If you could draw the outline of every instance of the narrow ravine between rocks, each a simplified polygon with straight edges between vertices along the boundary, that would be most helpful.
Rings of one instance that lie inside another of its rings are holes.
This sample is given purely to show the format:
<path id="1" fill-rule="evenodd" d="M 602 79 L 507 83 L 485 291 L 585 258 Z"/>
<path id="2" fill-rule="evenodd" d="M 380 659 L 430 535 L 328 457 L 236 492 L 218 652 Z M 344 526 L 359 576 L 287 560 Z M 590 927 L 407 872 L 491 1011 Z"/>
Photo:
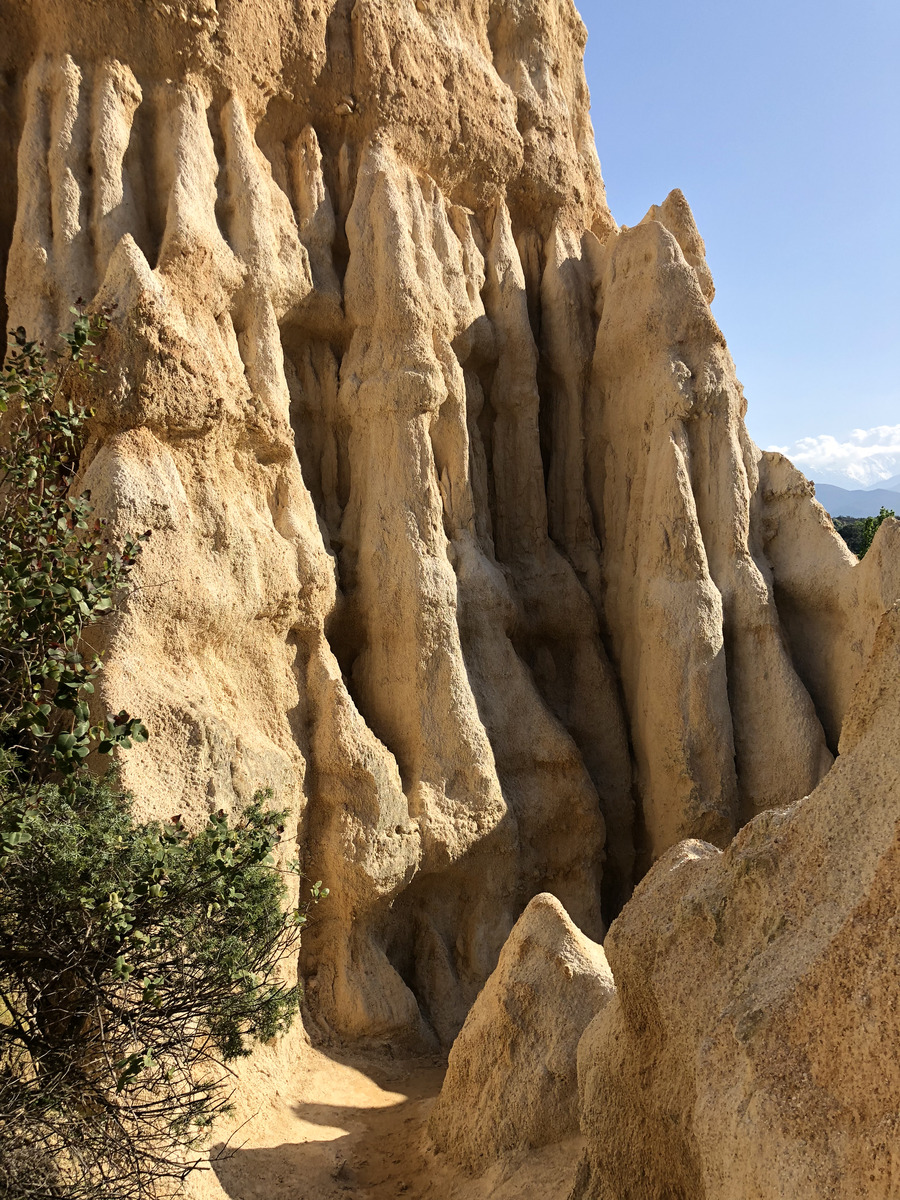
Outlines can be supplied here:
<path id="1" fill-rule="evenodd" d="M 256 1114 L 242 1116 L 249 1099 L 242 1100 L 240 1119 L 224 1125 L 211 1151 L 211 1165 L 192 1177 L 188 1192 L 205 1200 L 433 1200 L 565 1200 L 571 1190 L 583 1140 L 575 1137 L 538 1151 L 514 1153 L 476 1179 L 456 1169 L 431 1147 L 426 1124 L 446 1072 L 439 1057 L 394 1058 L 389 1051 L 347 1053 L 306 1048 L 292 1084 L 263 1099 Z M 256 1091 L 252 1085 L 241 1090 L 251 1097 Z"/>

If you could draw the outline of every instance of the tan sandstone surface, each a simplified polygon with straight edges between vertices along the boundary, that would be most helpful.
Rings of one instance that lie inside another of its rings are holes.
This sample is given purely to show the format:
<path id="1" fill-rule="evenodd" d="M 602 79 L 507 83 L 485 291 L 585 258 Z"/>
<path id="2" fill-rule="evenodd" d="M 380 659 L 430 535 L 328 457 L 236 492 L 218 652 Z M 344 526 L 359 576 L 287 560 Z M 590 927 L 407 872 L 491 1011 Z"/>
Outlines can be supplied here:
<path id="1" fill-rule="evenodd" d="M 509 1153 L 557 1143 L 579 1132 L 580 1118 L 576 1077 L 578 1044 L 589 1023 L 616 992 L 603 949 L 585 937 L 575 926 L 556 897 L 543 893 L 531 901 L 508 937 L 497 966 L 477 998 L 450 1053 L 447 1073 L 428 1127 L 435 1148 L 476 1175 Z"/>
<path id="2" fill-rule="evenodd" d="M 579 1047 L 579 1082 L 587 1150 L 571 1200 L 619 1200 L 668 1194 L 707 1200 L 761 1200 L 776 1197 L 886 1200 L 898 1194 L 900 1028 L 897 1021 L 900 956 L 900 602 L 881 619 L 871 657 L 846 718 L 836 767 L 814 793 L 786 809 L 766 812 L 747 825 L 724 852 L 696 840 L 673 848 L 652 868 L 605 942 L 619 994 L 589 1025 Z M 900 522 L 888 533 L 898 551 Z"/>
<path id="3" fill-rule="evenodd" d="M 867 1057 L 894 1013 L 887 941 L 871 956 L 853 895 L 873 897 L 890 874 L 886 840 L 897 790 L 885 684 L 863 737 L 865 701 L 896 660 L 892 606 L 900 595 L 899 526 L 886 524 L 862 565 L 847 550 L 802 474 L 749 439 L 742 386 L 710 308 L 715 286 L 685 197 L 675 191 L 633 228 L 618 228 L 606 205 L 582 65 L 585 29 L 570 0 L 0 0 L 0 167 L 0 252 L 9 322 L 52 340 L 76 298 L 112 309 L 82 480 L 116 533 L 153 531 L 124 613 L 110 629 L 102 702 L 143 716 L 152 738 L 122 761 L 141 811 L 164 815 L 240 808 L 262 787 L 293 812 L 305 871 L 331 888 L 301 950 L 306 1025 L 314 1039 L 403 1055 L 447 1052 L 530 899 L 550 892 L 586 940 L 608 942 L 619 997 L 583 1044 L 584 1196 L 601 1195 L 609 1140 L 635 1166 L 648 1129 L 658 1145 L 654 1181 L 685 1198 L 722 1195 L 729 1153 L 757 1162 L 764 1137 L 789 1148 L 746 1194 L 771 1197 L 824 1146 L 814 1179 L 835 1188 L 839 1160 L 861 1187 L 864 1153 L 900 1155 L 886 1115 L 898 1087 Z M 249 1092 L 285 1096 L 315 1056 L 303 1036 L 248 1071 Z M 756 1034 L 730 1045 L 714 997 L 744 1005 L 750 988 L 768 996 Z M 838 1074 L 839 1010 L 853 1013 L 864 1068 L 857 1084 Z M 792 1087 L 825 1141 L 797 1151 L 780 1105 Z M 457 1187 L 426 1140 L 415 1140 L 423 1187 Z M 762 842 L 772 878 L 751 897 L 739 864 Z M 828 1072 L 839 1120 L 802 1073 Z M 805 1043 L 824 1024 L 829 1056 L 812 1061 Z M 765 942 L 782 902 L 799 923 Z M 721 931 L 698 911 L 711 895 L 727 914 Z M 765 1062 L 791 1083 L 753 1083 Z M 629 1184 L 636 1200 L 654 1196 L 646 1175 Z M 295 1128 L 278 1145 L 310 1141 Z"/>

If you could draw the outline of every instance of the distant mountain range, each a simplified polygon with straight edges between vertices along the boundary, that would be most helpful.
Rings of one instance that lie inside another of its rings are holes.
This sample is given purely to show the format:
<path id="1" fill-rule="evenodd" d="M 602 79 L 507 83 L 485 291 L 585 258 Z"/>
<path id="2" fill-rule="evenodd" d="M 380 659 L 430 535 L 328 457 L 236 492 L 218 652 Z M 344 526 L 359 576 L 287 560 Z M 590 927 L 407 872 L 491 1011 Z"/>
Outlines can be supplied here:
<path id="1" fill-rule="evenodd" d="M 816 497 L 832 517 L 842 516 L 857 517 L 877 516 L 882 507 L 893 510 L 900 513 L 900 474 L 869 489 L 848 489 L 825 483 L 817 483 L 815 487 Z"/>
<path id="2" fill-rule="evenodd" d="M 881 480 L 871 485 L 864 489 L 866 491 L 872 491 L 881 489 L 885 489 L 891 491 L 900 492 L 900 473 L 886 480 Z"/>

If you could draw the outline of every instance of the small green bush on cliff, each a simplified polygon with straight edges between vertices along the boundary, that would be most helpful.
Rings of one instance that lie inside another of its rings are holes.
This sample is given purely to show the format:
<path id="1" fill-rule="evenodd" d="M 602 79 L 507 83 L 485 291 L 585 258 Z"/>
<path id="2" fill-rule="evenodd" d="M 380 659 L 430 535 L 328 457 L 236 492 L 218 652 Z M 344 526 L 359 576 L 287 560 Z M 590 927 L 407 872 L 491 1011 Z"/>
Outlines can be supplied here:
<path id="1" fill-rule="evenodd" d="M 90 413 L 72 399 L 70 383 L 99 371 L 90 351 L 105 322 L 78 313 L 73 332 L 65 336 L 69 354 L 52 370 L 40 345 L 28 340 L 24 330 L 15 331 L 0 382 L 0 412 L 4 413 L 4 437 L 0 446 L 0 745 L 15 757 L 14 773 L 19 780 L 38 779 L 53 771 L 69 776 L 76 772 L 93 748 L 103 752 L 146 739 L 144 726 L 123 713 L 102 727 L 91 727 L 88 700 L 101 667 L 97 654 L 82 655 L 83 630 L 110 612 L 148 534 L 119 547 L 109 545 L 102 522 L 92 519 L 87 495 L 70 495 Z"/>
<path id="2" fill-rule="evenodd" d="M 156 1195 L 160 1185 L 182 1178 L 197 1164 L 194 1148 L 229 1100 L 228 1063 L 288 1027 L 297 1009 L 297 991 L 278 975 L 279 964 L 296 944 L 309 905 L 287 906 L 287 887 L 273 857 L 285 819 L 260 796 L 234 821 L 220 811 L 195 833 L 177 815 L 167 822 L 137 822 L 114 769 L 101 776 L 88 770 L 88 760 L 148 739 L 144 724 L 124 711 L 93 724 L 89 704 L 102 662 L 84 649 L 86 629 L 113 612 L 148 535 L 115 546 L 73 485 L 90 413 L 76 401 L 74 383 L 99 370 L 91 350 L 104 322 L 77 312 L 64 355 L 55 366 L 22 329 L 15 332 L 0 383 L 5 435 L 0 440 L 0 1197 L 35 1200 L 136 1200 Z"/>

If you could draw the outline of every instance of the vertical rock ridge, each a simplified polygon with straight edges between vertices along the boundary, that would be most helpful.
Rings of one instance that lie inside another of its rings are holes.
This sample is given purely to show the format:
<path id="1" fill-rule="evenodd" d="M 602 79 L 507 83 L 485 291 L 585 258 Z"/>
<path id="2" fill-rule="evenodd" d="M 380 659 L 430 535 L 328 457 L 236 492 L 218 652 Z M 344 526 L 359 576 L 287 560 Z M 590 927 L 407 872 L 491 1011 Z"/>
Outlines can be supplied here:
<path id="1" fill-rule="evenodd" d="M 333 890 L 302 950 L 310 1017 L 332 1036 L 449 1045 L 494 965 L 506 935 L 533 895 L 553 892 L 587 936 L 599 938 L 650 864 L 683 836 L 725 843 L 750 816 L 808 793 L 827 770 L 894 582 L 884 531 L 861 568 L 851 563 L 801 475 L 752 445 L 743 426 L 744 397 L 708 303 L 713 293 L 702 241 L 681 193 L 673 193 L 635 229 L 619 231 L 606 206 L 581 63 L 585 31 L 570 0 L 450 0 L 148 5 L 126 0 L 35 0 L 26 37 L 15 0 L 0 0 L 0 15 L 22 36 L 2 59 L 3 155 L 16 162 L 5 291 L 11 321 L 52 342 L 77 297 L 113 308 L 82 477 L 115 532 L 153 530 L 137 588 L 109 639 L 103 703 L 144 715 L 153 735 L 123 768 L 143 812 L 191 814 L 242 804 L 267 785 L 294 814 L 306 870 Z M 826 565 L 813 594 L 794 546 L 803 535 Z"/>

